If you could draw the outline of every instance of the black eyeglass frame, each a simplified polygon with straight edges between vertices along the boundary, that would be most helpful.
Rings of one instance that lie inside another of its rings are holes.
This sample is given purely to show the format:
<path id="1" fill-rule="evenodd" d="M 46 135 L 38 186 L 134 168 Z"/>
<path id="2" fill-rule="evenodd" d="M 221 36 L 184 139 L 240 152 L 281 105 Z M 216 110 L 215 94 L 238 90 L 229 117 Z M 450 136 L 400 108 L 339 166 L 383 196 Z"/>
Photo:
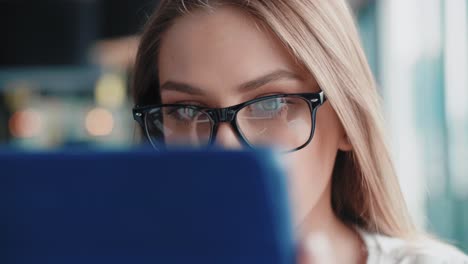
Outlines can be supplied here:
<path id="1" fill-rule="evenodd" d="M 250 144 L 239 128 L 237 122 L 237 115 L 240 110 L 252 104 L 265 100 L 277 98 L 285 98 L 292 97 L 299 98 L 307 102 L 308 105 L 311 112 L 311 131 L 308 140 L 300 146 L 292 150 L 284 151 L 286 153 L 297 151 L 308 145 L 311 141 L 315 132 L 316 114 L 318 108 L 325 103 L 326 97 L 323 91 L 316 93 L 305 93 L 277 94 L 255 98 L 251 100 L 232 106 L 224 108 L 211 108 L 192 105 L 180 104 L 165 104 L 142 106 L 136 105 L 133 109 L 133 116 L 145 132 L 145 136 L 150 142 L 154 148 L 158 149 L 153 143 L 147 129 L 146 120 L 147 113 L 156 108 L 169 107 L 181 107 L 193 109 L 207 114 L 210 119 L 212 127 L 210 137 L 208 141 L 208 146 L 212 145 L 215 142 L 218 130 L 219 124 L 225 122 L 229 122 L 236 135 L 244 145 L 255 150 L 256 147 Z"/>

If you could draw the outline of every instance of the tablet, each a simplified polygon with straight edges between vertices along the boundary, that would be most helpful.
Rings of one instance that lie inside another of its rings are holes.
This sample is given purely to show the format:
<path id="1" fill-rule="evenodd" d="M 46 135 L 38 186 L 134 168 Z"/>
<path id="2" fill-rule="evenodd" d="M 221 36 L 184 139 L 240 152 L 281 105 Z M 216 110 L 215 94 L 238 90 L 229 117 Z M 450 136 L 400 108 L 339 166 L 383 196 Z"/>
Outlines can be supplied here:
<path id="1" fill-rule="evenodd" d="M 248 263 L 290 264 L 295 263 L 295 250 L 286 191 L 286 180 L 269 152 L 179 151 L 160 153 L 143 150 L 125 152 L 69 152 L 65 151 L 49 153 L 0 153 L 0 263 L 153 263 Z"/>

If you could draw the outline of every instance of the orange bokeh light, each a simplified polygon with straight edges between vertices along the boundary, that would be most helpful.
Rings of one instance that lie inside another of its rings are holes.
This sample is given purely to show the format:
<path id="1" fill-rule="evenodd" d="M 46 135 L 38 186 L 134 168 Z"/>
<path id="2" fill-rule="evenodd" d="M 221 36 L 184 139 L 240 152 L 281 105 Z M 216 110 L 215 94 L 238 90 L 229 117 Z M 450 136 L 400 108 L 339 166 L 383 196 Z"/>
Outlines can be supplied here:
<path id="1" fill-rule="evenodd" d="M 11 117 L 9 121 L 9 128 L 10 132 L 14 137 L 21 138 L 31 138 L 38 135 L 42 131 L 43 127 L 43 122 L 41 114 L 37 111 L 32 109 L 25 109 L 27 110 L 22 110 L 14 113 Z"/>
<path id="2" fill-rule="evenodd" d="M 105 109 L 101 108 L 95 108 L 88 112 L 86 117 L 85 124 L 86 129 L 90 135 L 95 136 L 106 136 L 112 133 L 114 126 L 114 120 L 113 116 L 111 112 Z"/>

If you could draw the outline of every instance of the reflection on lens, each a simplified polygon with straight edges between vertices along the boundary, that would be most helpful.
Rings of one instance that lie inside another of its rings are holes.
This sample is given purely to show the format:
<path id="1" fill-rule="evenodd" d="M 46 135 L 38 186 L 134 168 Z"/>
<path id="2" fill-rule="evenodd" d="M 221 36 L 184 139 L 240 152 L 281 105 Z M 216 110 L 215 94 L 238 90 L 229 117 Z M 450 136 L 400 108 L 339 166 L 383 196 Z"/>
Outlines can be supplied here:
<path id="1" fill-rule="evenodd" d="M 209 143 L 212 127 L 212 123 L 210 117 L 205 113 L 193 107 L 185 106 L 164 106 L 166 107 L 157 108 L 148 113 L 145 120 L 147 129 L 148 136 L 153 144 L 159 144 L 163 143 L 166 148 L 177 147 L 200 147 L 205 146 Z"/>
<path id="2" fill-rule="evenodd" d="M 249 105 L 240 111 L 237 116 L 237 124 L 239 129 L 250 145 L 257 146 L 273 146 L 285 151 L 292 150 L 301 146 L 307 142 L 310 136 L 312 127 L 312 116 L 308 103 L 304 100 L 298 97 L 282 97 L 278 98 L 266 99 Z"/>

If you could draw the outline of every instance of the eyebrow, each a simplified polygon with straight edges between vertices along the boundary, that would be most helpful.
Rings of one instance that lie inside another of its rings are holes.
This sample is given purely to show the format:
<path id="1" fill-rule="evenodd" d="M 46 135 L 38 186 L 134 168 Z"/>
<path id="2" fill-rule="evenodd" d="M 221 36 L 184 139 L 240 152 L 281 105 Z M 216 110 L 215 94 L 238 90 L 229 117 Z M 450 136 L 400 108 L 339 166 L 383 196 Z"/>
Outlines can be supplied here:
<path id="1" fill-rule="evenodd" d="M 245 92 L 253 90 L 263 86 L 271 82 L 272 82 L 285 79 L 302 80 L 302 78 L 297 74 L 289 71 L 283 70 L 278 70 L 263 76 L 251 81 L 249 81 L 241 85 L 240 85 L 238 90 L 241 92 Z"/>
<path id="2" fill-rule="evenodd" d="M 203 95 L 205 94 L 202 89 L 187 84 L 171 81 L 166 81 L 160 88 L 161 91 L 177 91 L 182 93 L 186 93 L 192 95 Z"/>
<path id="3" fill-rule="evenodd" d="M 263 86 L 271 82 L 286 79 L 303 80 L 298 74 L 288 71 L 284 70 L 277 70 L 273 72 L 260 77 L 242 84 L 238 88 L 238 92 L 247 92 Z M 187 84 L 178 82 L 170 81 L 166 81 L 160 88 L 161 91 L 175 91 L 192 95 L 205 95 L 203 89 Z"/>

